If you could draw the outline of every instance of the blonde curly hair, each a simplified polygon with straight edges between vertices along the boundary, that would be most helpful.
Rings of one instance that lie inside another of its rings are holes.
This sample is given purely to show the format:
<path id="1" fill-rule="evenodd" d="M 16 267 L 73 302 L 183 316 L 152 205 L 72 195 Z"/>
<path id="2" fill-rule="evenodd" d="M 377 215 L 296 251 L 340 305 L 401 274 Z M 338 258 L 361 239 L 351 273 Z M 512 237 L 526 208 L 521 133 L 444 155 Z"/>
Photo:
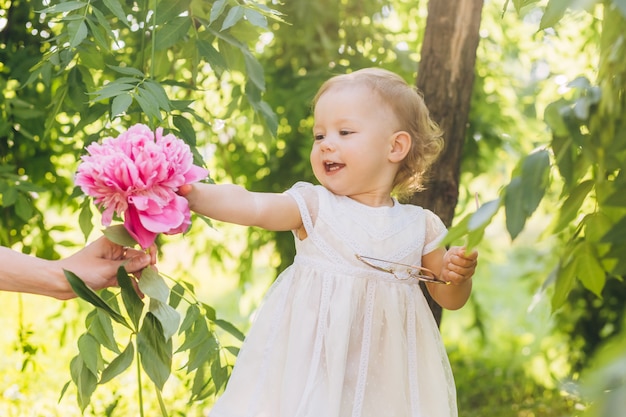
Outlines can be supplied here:
<path id="1" fill-rule="evenodd" d="M 407 196 L 414 192 L 423 190 L 427 172 L 442 151 L 444 145 L 441 128 L 430 118 L 429 111 L 420 92 L 398 75 L 390 71 L 379 68 L 366 68 L 351 73 L 334 76 L 325 82 L 318 91 L 313 101 L 314 107 L 323 93 L 335 87 L 353 83 L 358 83 L 371 88 L 392 110 L 400 124 L 399 129 L 407 132 L 411 137 L 411 147 L 406 157 L 402 162 L 394 179 L 393 186 L 394 193 L 401 197 Z"/>

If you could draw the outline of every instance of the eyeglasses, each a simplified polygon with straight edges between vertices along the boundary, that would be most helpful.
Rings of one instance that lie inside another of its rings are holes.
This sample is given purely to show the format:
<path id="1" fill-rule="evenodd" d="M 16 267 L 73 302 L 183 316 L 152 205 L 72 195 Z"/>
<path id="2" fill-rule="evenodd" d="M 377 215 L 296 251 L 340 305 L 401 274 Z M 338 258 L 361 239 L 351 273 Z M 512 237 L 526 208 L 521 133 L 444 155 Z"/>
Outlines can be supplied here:
<path id="1" fill-rule="evenodd" d="M 392 274 L 397 280 L 405 280 L 412 278 L 425 282 L 448 285 L 451 283 L 440 279 L 435 273 L 428 269 L 423 267 L 384 260 L 380 259 L 356 254 L 356 258 L 367 265 L 375 269 Z"/>

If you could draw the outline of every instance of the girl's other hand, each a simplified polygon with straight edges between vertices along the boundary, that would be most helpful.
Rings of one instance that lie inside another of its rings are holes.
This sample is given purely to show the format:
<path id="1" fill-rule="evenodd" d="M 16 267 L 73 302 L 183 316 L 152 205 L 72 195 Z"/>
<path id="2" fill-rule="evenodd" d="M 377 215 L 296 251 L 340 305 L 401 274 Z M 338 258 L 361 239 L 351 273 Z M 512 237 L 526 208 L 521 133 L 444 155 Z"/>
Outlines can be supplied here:
<path id="1" fill-rule="evenodd" d="M 471 278 L 475 272 L 477 264 L 478 252 L 474 250 L 468 254 L 466 252 L 466 248 L 462 246 L 453 246 L 444 255 L 441 277 L 443 280 L 451 282 L 453 284 L 458 285 L 463 283 Z"/>

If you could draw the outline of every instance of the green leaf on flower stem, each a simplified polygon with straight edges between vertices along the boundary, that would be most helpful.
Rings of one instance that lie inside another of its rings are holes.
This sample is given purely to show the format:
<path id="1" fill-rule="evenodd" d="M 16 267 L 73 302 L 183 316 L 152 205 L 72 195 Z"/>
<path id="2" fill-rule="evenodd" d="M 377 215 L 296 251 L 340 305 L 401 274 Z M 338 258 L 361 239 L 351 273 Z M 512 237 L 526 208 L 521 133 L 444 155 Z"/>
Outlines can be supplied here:
<path id="1" fill-rule="evenodd" d="M 77 275 L 70 271 L 64 270 L 65 276 L 73 290 L 77 295 L 79 297 L 93 305 L 101 309 L 117 322 L 132 330 L 132 329 L 123 316 L 114 310 L 101 298 L 82 281 Z"/>
<path id="2" fill-rule="evenodd" d="M 123 266 L 119 266 L 117 273 L 117 277 L 118 283 L 121 289 L 122 300 L 133 325 L 135 332 L 139 327 L 139 322 L 145 305 L 137 293 L 128 274 L 125 270 Z"/>
<path id="3" fill-rule="evenodd" d="M 91 209 L 91 203 L 90 205 L 91 200 L 89 198 L 85 198 L 81 205 L 81 210 L 79 214 L 79 225 L 82 233 L 83 233 L 85 240 L 87 240 L 93 228 L 92 218 L 93 216 Z"/>
<path id="4" fill-rule="evenodd" d="M 215 394 L 215 386 L 212 380 L 209 375 L 210 369 L 209 365 L 207 364 L 196 371 L 193 382 L 190 401 L 191 402 L 201 401 Z"/>
<path id="5" fill-rule="evenodd" d="M 191 315 L 195 316 L 192 323 L 190 324 L 185 332 L 185 340 L 182 345 L 178 348 L 177 352 L 181 352 L 198 346 L 204 342 L 210 335 L 207 323 L 203 317 L 192 313 Z M 185 319 L 186 320 L 191 316 L 188 314 Z"/>
<path id="6" fill-rule="evenodd" d="M 122 224 L 111 226 L 103 230 L 103 234 L 112 242 L 122 246 L 135 247 L 137 243 Z"/>
<path id="7" fill-rule="evenodd" d="M 159 320 L 151 313 L 147 313 L 143 321 L 143 324 L 137 336 L 137 343 L 141 361 L 141 365 L 146 373 L 161 391 L 171 372 L 172 358 L 172 339 L 166 340 L 163 335 L 163 331 Z"/>
<path id="8" fill-rule="evenodd" d="M 77 343 L 80 354 L 80 356 L 88 370 L 96 376 L 98 375 L 100 367 L 103 362 L 100 350 L 100 345 L 92 335 L 87 333 L 80 336 Z"/>
<path id="9" fill-rule="evenodd" d="M 120 352 L 115 339 L 111 318 L 100 309 L 96 308 L 87 315 L 85 324 L 88 331 L 102 346 L 114 352 L 119 354 Z"/>
<path id="10" fill-rule="evenodd" d="M 161 324 L 163 329 L 163 334 L 166 340 L 169 340 L 177 332 L 180 321 L 180 314 L 168 304 L 160 301 L 154 298 L 150 298 L 149 311 L 157 317 Z"/>
<path id="11" fill-rule="evenodd" d="M 169 296 L 170 290 L 162 277 L 160 276 L 155 268 L 147 267 L 142 272 L 141 278 L 139 281 L 139 288 L 148 297 L 156 299 L 166 304 Z"/>
<path id="12" fill-rule="evenodd" d="M 72 379 L 77 388 L 77 401 L 82 412 L 89 405 L 91 396 L 95 390 L 97 385 L 97 377 L 89 370 L 80 356 L 75 356 L 70 363 L 70 371 Z"/>
<path id="13" fill-rule="evenodd" d="M 179 329 L 179 334 L 186 331 L 191 328 L 191 327 L 200 315 L 200 310 L 198 306 L 192 303 L 187 309 L 185 316 L 181 325 Z"/>
<path id="14" fill-rule="evenodd" d="M 181 301 L 185 291 L 183 286 L 178 283 L 176 283 L 172 288 L 170 292 L 169 305 L 173 307 L 173 308 L 177 308 Z"/>
<path id="15" fill-rule="evenodd" d="M 231 323 L 221 319 L 217 319 L 213 322 L 218 326 L 238 339 L 238 340 L 243 341 L 245 337 L 244 334 Z"/>
<path id="16" fill-rule="evenodd" d="M 218 391 L 225 385 L 228 380 L 229 375 L 228 374 L 228 367 L 222 367 L 220 357 L 218 354 L 216 358 L 211 364 L 211 375 L 212 379 L 217 391 Z"/>
<path id="17" fill-rule="evenodd" d="M 104 384 L 111 380 L 129 368 L 133 361 L 134 353 L 134 346 L 132 340 L 124 350 L 124 351 L 111 361 L 111 363 L 103 370 L 99 384 Z"/>
<path id="18" fill-rule="evenodd" d="M 189 354 L 187 366 L 187 372 L 189 373 L 201 367 L 204 363 L 208 362 L 213 354 L 217 353 L 219 349 L 217 341 L 214 334 L 210 332 L 206 326 L 202 326 L 199 322 L 193 331 L 194 335 L 188 334 L 186 335 L 190 337 L 188 346 L 194 345 L 189 348 Z"/>

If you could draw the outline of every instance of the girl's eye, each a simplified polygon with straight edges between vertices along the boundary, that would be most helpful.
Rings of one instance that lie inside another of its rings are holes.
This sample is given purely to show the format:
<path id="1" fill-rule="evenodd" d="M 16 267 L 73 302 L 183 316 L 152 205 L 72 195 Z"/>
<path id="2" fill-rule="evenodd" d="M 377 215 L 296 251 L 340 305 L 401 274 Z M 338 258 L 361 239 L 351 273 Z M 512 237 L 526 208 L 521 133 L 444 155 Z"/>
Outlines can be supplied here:
<path id="1" fill-rule="evenodd" d="M 339 132 L 341 136 L 345 136 L 350 134 L 351 133 L 353 132 L 346 130 L 340 130 L 340 132 Z"/>
<path id="2" fill-rule="evenodd" d="M 320 134 L 316 134 L 315 133 L 314 138 L 316 141 L 324 139 L 324 135 Z"/>

